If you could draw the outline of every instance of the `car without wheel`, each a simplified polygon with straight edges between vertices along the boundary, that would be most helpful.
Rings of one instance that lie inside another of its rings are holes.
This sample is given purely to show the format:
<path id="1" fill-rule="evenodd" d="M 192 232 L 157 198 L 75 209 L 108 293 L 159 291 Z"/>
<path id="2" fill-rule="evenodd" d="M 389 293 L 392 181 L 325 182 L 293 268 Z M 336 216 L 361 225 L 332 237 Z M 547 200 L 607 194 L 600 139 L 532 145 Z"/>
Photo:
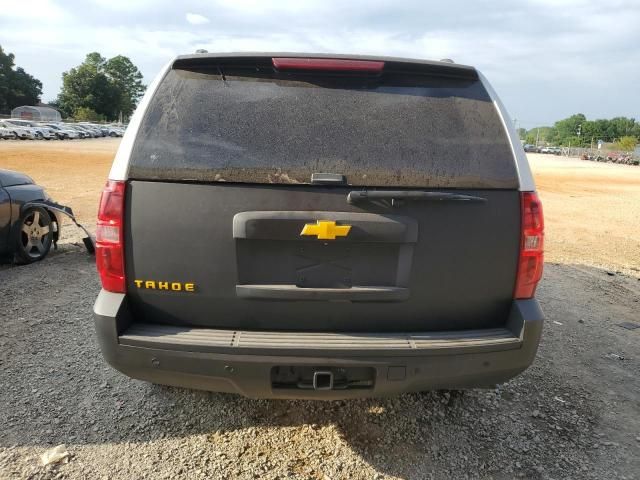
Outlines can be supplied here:
<path id="1" fill-rule="evenodd" d="M 77 221 L 71 208 L 57 203 L 49 197 L 44 188 L 33 181 L 29 176 L 15 171 L 0 169 L 0 260 L 24 264 L 31 263 L 44 259 L 49 252 L 52 244 L 55 248 L 60 237 L 60 229 L 63 217 L 67 217 L 86 234 L 82 241 L 90 253 L 94 253 L 94 242 L 89 232 L 81 225 Z"/>
<path id="2" fill-rule="evenodd" d="M 43 187 L 39 186 L 28 176 L 18 172 L 0 169 L 0 257 L 10 260 L 14 259 L 19 263 L 30 263 L 43 259 L 48 253 L 52 244 L 58 241 L 60 220 L 59 213 L 42 205 L 42 202 L 51 202 Z"/>
<path id="3" fill-rule="evenodd" d="M 402 392 L 494 386 L 523 372 L 535 358 L 544 318 L 534 294 L 543 268 L 543 215 L 527 160 L 510 118 L 486 79 L 473 67 L 451 63 L 398 58 L 303 54 L 202 54 L 177 56 L 149 87 L 123 137 L 100 201 L 95 254 L 102 287 L 94 306 L 94 321 L 103 355 L 112 366 L 131 377 L 156 383 L 241 394 L 251 397 L 322 399 L 386 396 Z"/>

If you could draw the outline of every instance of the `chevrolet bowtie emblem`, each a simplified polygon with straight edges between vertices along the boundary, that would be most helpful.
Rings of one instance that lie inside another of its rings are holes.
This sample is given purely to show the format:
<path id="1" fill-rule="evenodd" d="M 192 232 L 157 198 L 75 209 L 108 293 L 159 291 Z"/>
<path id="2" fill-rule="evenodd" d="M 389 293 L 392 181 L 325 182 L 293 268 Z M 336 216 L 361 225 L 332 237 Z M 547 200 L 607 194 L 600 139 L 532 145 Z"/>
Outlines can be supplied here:
<path id="1" fill-rule="evenodd" d="M 299 235 L 304 236 L 317 236 L 317 240 L 333 240 L 337 237 L 346 237 L 351 229 L 351 225 L 336 225 L 335 221 L 318 220 L 316 224 L 306 224 Z"/>

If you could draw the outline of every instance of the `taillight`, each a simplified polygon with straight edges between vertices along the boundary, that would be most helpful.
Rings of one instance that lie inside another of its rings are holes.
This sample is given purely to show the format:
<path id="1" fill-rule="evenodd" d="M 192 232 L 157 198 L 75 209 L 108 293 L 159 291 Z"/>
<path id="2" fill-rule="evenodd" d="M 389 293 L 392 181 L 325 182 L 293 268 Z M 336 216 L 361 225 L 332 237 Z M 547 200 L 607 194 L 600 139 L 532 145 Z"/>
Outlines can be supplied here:
<path id="1" fill-rule="evenodd" d="M 535 192 L 521 192 L 521 241 L 517 275 L 514 298 L 519 299 L 533 298 L 538 283 L 541 278 L 543 270 L 544 221 L 541 201 Z"/>
<path id="2" fill-rule="evenodd" d="M 381 72 L 384 66 L 384 61 L 378 61 L 341 59 L 317 58 L 303 58 L 281 57 L 273 57 L 272 62 L 274 67 L 279 70 L 309 70 L 367 72 L 373 72 L 377 73 Z"/>
<path id="3" fill-rule="evenodd" d="M 126 287 L 124 264 L 124 248 L 123 239 L 125 183 L 121 181 L 113 181 L 109 180 L 104 188 L 100 201 L 96 233 L 96 265 L 104 290 L 119 293 L 125 293 Z"/>

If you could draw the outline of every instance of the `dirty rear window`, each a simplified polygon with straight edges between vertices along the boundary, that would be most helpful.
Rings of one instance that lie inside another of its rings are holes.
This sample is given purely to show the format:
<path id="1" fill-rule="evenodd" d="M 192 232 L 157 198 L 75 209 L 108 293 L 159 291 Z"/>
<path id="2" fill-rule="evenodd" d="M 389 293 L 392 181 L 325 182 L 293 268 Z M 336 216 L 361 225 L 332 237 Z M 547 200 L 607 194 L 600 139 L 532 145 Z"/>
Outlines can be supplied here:
<path id="1" fill-rule="evenodd" d="M 203 72 L 171 70 L 160 84 L 140 127 L 130 162 L 129 178 L 186 181 L 309 184 L 313 173 L 344 174 L 349 185 L 466 188 L 517 188 L 518 181 L 510 146 L 499 117 L 485 89 L 477 79 L 385 74 L 375 78 L 343 78 L 339 75 L 311 77 L 273 73 L 242 75 L 219 71 Z"/>

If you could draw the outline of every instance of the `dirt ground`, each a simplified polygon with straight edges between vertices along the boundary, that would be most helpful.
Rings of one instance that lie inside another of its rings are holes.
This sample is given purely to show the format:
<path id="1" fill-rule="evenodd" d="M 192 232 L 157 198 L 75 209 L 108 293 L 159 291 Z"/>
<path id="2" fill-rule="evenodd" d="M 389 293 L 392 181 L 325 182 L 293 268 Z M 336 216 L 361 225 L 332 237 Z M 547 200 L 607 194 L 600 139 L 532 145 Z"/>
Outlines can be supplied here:
<path id="1" fill-rule="evenodd" d="M 537 295 L 547 318 L 535 364 L 517 378 L 492 390 L 471 390 L 462 395 L 446 392 L 402 395 L 396 398 L 333 402 L 251 400 L 236 396 L 157 386 L 129 379 L 110 368 L 102 359 L 92 330 L 91 307 L 100 288 L 92 258 L 73 242 L 78 238 L 69 225 L 62 230 L 68 241 L 39 264 L 0 269 L 0 478 L 55 479 L 195 478 L 408 479 L 636 479 L 640 476 L 640 329 L 622 328 L 624 322 L 640 324 L 640 197 L 640 168 L 596 163 L 543 155 L 529 156 L 545 208 L 547 226 L 545 275 Z M 46 187 L 54 198 L 73 207 L 82 221 L 93 226 L 100 191 L 106 178 L 118 140 L 107 139 L 70 142 L 0 142 L 0 167 L 25 171 Z M 40 454 L 63 443 L 70 457 L 48 468 L 40 465 Z"/>
<path id="2" fill-rule="evenodd" d="M 552 262 L 591 265 L 613 270 L 619 270 L 636 277 L 640 276 L 640 167 L 594 162 L 542 154 L 529 154 L 530 162 L 542 201 L 545 215 L 545 259 Z"/>
<path id="3" fill-rule="evenodd" d="M 0 168 L 20 171 L 29 175 L 38 183 L 44 186 L 51 197 L 60 203 L 71 206 L 80 222 L 92 227 L 95 222 L 100 194 L 108 175 L 115 153 L 120 142 L 120 138 L 106 138 L 65 141 L 0 141 Z"/>

